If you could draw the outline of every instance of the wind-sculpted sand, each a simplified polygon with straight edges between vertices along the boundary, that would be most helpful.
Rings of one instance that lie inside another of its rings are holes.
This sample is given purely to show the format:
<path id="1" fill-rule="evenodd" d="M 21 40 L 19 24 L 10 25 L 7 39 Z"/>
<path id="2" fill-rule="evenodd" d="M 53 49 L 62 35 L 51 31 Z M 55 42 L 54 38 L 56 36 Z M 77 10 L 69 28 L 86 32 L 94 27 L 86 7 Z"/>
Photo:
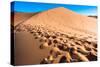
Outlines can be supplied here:
<path id="1" fill-rule="evenodd" d="M 82 16 L 64 8 L 57 8 L 53 9 L 39 13 L 31 17 L 31 18 L 20 24 L 14 29 L 15 37 L 15 63 L 16 65 L 33 64 L 42 64 L 59 63 L 65 63 L 78 62 L 95 61 L 97 60 L 97 41 L 96 24 L 96 19 L 87 17 L 82 15 Z M 68 18 L 69 17 L 71 18 Z"/>
<path id="2" fill-rule="evenodd" d="M 16 42 L 16 56 L 17 54 L 16 58 L 17 64 L 40 64 L 38 63 L 42 64 L 57 63 L 63 63 L 78 62 L 85 61 L 83 62 L 88 61 L 96 61 L 97 59 L 97 44 L 94 38 L 94 41 L 88 41 L 88 39 L 92 39 L 92 37 L 89 37 L 89 36 L 81 38 L 77 36 L 75 36 L 71 34 L 68 33 L 64 34 L 60 32 L 55 32 L 57 31 L 47 29 L 40 26 L 23 25 L 19 26 L 16 30 L 16 35 L 15 33 L 16 40 L 15 38 Z M 70 36 L 68 35 L 72 35 L 73 36 Z M 88 38 L 86 39 L 83 38 Z"/>

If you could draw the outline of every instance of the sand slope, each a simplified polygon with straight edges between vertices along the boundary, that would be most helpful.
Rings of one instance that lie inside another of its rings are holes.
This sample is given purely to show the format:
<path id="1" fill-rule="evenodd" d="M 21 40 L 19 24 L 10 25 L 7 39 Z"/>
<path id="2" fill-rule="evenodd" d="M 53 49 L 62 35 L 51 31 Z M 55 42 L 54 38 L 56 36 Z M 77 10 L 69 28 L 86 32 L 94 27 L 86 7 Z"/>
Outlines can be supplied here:
<path id="1" fill-rule="evenodd" d="M 18 12 L 14 13 L 12 11 L 11 15 L 13 18 L 12 24 L 13 23 L 14 23 L 14 27 L 15 26 L 20 23 L 25 21 L 31 17 L 31 15 L 32 17 L 34 13 L 22 13 Z"/>
<path id="2" fill-rule="evenodd" d="M 60 63 L 65 62 L 69 63 L 72 62 L 89 61 L 93 61 L 97 60 L 97 37 L 96 39 L 97 33 L 97 21 L 95 18 L 91 18 L 86 16 L 80 15 L 74 12 L 69 10 L 62 7 L 58 7 L 60 8 L 50 9 L 50 10 L 39 13 L 29 18 L 25 21 L 21 23 L 19 21 L 15 21 L 20 24 L 15 28 L 15 63 L 16 65 L 31 64 L 37 64 L 42 63 L 40 64 L 56 63 Z M 16 24 L 15 25 L 16 27 Z"/>
<path id="3" fill-rule="evenodd" d="M 31 34 L 27 32 L 19 32 L 15 34 L 15 39 L 16 37 L 15 41 L 15 45 L 16 43 L 15 48 L 15 64 L 18 65 L 31 64 L 39 64 L 42 60 L 44 58 L 48 56 L 49 54 L 49 50 L 50 52 L 49 48 L 47 49 L 40 50 L 39 45 L 40 47 L 40 43 L 36 40 L 35 40 Z"/>
<path id="4" fill-rule="evenodd" d="M 25 24 L 37 25 L 36 24 L 38 25 L 42 25 L 48 27 L 52 29 L 52 28 L 55 29 L 56 27 L 56 30 L 60 30 L 64 32 L 69 32 L 80 33 L 85 32 L 86 35 L 86 33 L 90 34 L 88 33 L 95 34 L 96 34 L 97 30 L 96 31 L 97 27 L 96 28 L 97 24 L 97 20 L 86 16 L 80 15 L 69 10 L 62 7 L 57 8 L 53 9 L 52 9 L 38 14 L 32 17 L 26 21 L 25 20 Z"/>

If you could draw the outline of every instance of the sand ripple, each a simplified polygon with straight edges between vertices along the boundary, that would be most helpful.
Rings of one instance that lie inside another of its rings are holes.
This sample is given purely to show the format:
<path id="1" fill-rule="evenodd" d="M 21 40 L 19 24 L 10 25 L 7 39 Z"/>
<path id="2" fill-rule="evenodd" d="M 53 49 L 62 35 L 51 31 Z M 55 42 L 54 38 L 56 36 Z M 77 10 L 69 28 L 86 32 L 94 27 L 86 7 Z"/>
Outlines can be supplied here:
<path id="1" fill-rule="evenodd" d="M 40 47 L 39 47 L 41 50 L 47 48 L 51 48 L 51 49 L 48 56 L 44 58 L 43 59 L 40 63 L 41 64 L 57 63 L 64 63 L 77 62 L 84 61 L 82 62 L 89 61 L 93 61 L 97 60 L 97 43 L 96 38 L 95 38 L 91 36 L 85 36 L 81 35 L 81 36 L 78 34 L 74 34 L 76 33 L 72 34 L 71 32 L 66 32 L 66 34 L 65 34 L 61 32 L 56 31 L 48 29 L 47 29 L 44 27 L 37 25 L 38 26 L 26 25 L 22 24 L 16 28 L 15 31 L 15 32 L 19 32 L 26 31 L 31 33 L 29 34 L 32 34 L 34 38 L 35 39 L 40 43 Z"/>

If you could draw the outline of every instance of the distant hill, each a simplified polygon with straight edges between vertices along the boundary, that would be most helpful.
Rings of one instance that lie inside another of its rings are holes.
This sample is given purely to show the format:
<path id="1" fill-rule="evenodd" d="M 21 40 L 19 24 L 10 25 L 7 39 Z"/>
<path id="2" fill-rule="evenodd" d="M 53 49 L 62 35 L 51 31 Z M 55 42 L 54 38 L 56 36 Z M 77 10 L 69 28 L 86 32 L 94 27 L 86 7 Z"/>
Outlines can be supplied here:
<path id="1" fill-rule="evenodd" d="M 16 26 L 16 25 L 25 21 L 31 17 L 38 13 L 39 12 L 33 13 L 29 13 L 17 12 L 11 12 L 11 19 L 12 25 Z M 14 23 L 13 24 L 13 22 L 14 22 Z"/>
<path id="2" fill-rule="evenodd" d="M 98 18 L 97 16 L 87 16 L 89 17 Z"/>

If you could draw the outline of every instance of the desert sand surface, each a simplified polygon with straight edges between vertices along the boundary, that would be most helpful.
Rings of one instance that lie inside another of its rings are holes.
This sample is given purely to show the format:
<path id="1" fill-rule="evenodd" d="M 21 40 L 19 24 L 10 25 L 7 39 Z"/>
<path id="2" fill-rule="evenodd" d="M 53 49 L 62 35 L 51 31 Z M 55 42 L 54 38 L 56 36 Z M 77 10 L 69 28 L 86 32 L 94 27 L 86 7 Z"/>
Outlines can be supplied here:
<path id="1" fill-rule="evenodd" d="M 52 9 L 42 12 L 30 17 L 30 18 L 16 26 L 15 30 L 14 28 L 15 38 L 15 64 L 17 65 L 34 64 L 42 64 L 59 63 L 68 63 L 75 62 L 96 61 L 97 59 L 97 19 L 93 18 L 78 14 L 72 11 L 62 7 L 58 7 L 60 8 L 56 8 Z"/>
<path id="2" fill-rule="evenodd" d="M 39 42 L 33 38 L 33 36 L 28 32 L 19 32 L 15 34 L 15 39 L 16 37 L 15 41 L 16 45 L 15 46 L 15 58 L 16 62 L 15 60 L 16 65 L 25 64 L 33 64 L 33 63 L 35 64 L 39 64 L 39 61 L 42 61 L 42 58 L 48 57 L 47 56 L 50 50 L 48 47 L 48 49 L 40 50 L 39 46 L 40 46 Z"/>
<path id="3" fill-rule="evenodd" d="M 12 12 L 11 15 L 13 18 L 13 22 L 12 22 L 14 26 L 18 25 L 20 23 L 25 21 L 34 15 L 34 13 L 28 13 L 16 12 Z"/>
<path id="4" fill-rule="evenodd" d="M 74 32 L 75 33 L 79 33 L 77 34 L 81 33 L 82 35 L 82 32 L 86 34 L 86 33 L 90 34 L 88 33 L 95 34 L 97 32 L 96 27 L 97 26 L 95 22 L 97 22 L 97 20 L 86 16 L 80 15 L 65 8 L 61 7 L 53 9 L 46 11 L 42 12 L 32 17 L 26 21 L 25 22 L 24 24 L 38 25 L 42 25 L 47 27 L 45 28 L 49 27 L 49 30 L 51 28 L 52 29 L 56 29 L 57 31 L 61 31 L 67 33 L 65 32 L 70 32 L 71 30 L 72 34 Z M 75 28 L 75 32 L 74 30 Z M 76 30 L 77 28 L 77 32 Z"/>

